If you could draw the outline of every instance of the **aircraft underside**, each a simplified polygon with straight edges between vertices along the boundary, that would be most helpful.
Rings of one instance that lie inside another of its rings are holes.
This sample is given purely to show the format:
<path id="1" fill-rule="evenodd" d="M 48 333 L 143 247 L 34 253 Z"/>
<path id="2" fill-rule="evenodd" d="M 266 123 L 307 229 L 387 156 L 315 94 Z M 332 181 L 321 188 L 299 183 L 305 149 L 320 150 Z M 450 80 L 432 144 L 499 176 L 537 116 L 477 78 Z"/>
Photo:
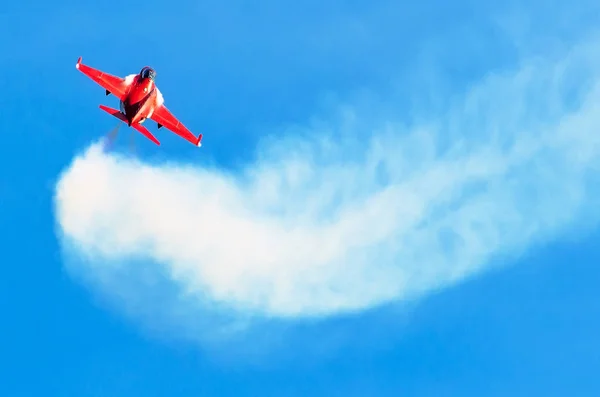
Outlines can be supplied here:
<path id="1" fill-rule="evenodd" d="M 128 110 L 126 107 L 124 102 L 120 100 L 120 106 L 119 104 L 120 111 L 122 114 L 126 116 L 126 118 L 131 120 L 137 115 L 136 111 L 139 111 L 140 106 L 137 107 L 137 110 L 135 106 L 131 106 Z M 146 119 L 148 117 L 141 117 L 139 121 L 138 122 L 139 124 L 143 123 Z"/>

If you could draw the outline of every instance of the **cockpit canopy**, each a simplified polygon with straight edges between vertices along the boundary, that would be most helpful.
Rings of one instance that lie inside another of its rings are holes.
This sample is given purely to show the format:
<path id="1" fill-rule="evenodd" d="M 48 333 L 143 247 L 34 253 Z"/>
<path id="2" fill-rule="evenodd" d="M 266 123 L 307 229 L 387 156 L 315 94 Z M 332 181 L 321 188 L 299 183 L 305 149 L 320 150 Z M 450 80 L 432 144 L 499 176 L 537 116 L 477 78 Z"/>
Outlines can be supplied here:
<path id="1" fill-rule="evenodd" d="M 155 72 L 153 69 L 147 66 L 146 65 L 140 72 L 141 79 L 142 78 L 148 78 L 153 81 L 155 80 L 156 73 Z"/>

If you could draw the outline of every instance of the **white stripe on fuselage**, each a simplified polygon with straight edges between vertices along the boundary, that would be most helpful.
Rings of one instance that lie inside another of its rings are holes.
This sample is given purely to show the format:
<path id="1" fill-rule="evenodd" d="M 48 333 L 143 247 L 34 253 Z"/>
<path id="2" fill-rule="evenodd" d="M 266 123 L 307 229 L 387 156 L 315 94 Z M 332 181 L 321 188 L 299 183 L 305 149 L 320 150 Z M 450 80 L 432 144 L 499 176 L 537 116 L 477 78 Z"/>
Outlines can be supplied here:
<path id="1" fill-rule="evenodd" d="M 158 87 L 155 86 L 156 94 L 156 103 L 157 107 L 162 106 L 164 102 L 164 100 L 163 96 L 159 90 Z"/>
<path id="2" fill-rule="evenodd" d="M 154 87 L 156 93 L 155 102 L 155 106 L 151 108 L 147 116 L 148 120 L 152 116 L 155 109 L 159 107 L 164 103 L 164 99 L 161 93 L 155 84 Z"/>
<path id="3" fill-rule="evenodd" d="M 137 74 L 131 74 L 126 76 L 125 75 L 124 81 L 125 85 L 130 86 L 133 82 Z"/>

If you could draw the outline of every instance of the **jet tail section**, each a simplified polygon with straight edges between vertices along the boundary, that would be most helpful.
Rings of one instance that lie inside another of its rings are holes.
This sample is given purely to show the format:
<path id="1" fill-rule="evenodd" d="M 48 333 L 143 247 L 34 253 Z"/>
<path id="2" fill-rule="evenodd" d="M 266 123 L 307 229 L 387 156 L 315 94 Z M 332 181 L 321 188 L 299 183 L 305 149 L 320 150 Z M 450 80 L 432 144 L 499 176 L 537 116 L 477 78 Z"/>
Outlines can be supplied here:
<path id="1" fill-rule="evenodd" d="M 135 129 L 147 138 L 156 144 L 160 146 L 160 143 L 156 137 L 146 128 L 138 123 L 130 125 Z M 99 107 L 106 112 L 121 120 L 127 124 L 129 124 L 125 116 L 121 112 L 116 109 L 111 108 L 104 105 L 100 105 Z"/>

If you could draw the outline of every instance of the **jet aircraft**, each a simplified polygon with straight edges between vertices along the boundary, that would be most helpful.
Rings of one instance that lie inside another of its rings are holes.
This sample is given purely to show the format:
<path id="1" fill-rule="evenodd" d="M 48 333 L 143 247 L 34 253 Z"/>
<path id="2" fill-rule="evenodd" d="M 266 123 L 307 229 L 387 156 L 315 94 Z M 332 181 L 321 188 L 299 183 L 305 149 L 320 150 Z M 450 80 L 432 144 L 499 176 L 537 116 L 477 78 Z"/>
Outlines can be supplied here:
<path id="1" fill-rule="evenodd" d="M 150 119 L 157 123 L 159 129 L 165 127 L 198 147 L 201 147 L 202 133 L 197 137 L 193 134 L 164 106 L 164 100 L 155 83 L 156 72 L 150 67 L 144 66 L 138 74 L 132 74 L 123 78 L 106 73 L 82 63 L 82 57 L 78 57 L 76 68 L 104 88 L 107 96 L 112 94 L 120 100 L 120 111 L 100 104 L 101 109 L 119 119 L 142 134 L 156 144 L 160 145 L 159 141 L 148 129 L 141 125 L 146 119 Z"/>

